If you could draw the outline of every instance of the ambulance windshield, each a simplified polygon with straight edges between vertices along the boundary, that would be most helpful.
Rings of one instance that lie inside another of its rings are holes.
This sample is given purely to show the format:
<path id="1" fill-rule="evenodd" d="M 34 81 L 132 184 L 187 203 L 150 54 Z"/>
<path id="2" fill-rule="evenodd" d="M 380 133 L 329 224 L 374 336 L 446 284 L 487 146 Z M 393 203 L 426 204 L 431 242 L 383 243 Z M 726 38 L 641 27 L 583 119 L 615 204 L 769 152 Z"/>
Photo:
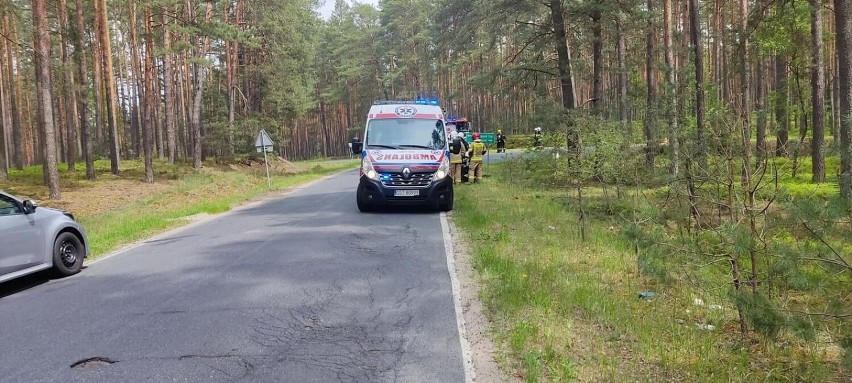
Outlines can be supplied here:
<path id="1" fill-rule="evenodd" d="M 374 119 L 368 123 L 365 141 L 366 148 L 383 149 L 416 149 L 445 150 L 446 144 L 445 130 L 442 120 L 398 118 L 396 119 Z"/>

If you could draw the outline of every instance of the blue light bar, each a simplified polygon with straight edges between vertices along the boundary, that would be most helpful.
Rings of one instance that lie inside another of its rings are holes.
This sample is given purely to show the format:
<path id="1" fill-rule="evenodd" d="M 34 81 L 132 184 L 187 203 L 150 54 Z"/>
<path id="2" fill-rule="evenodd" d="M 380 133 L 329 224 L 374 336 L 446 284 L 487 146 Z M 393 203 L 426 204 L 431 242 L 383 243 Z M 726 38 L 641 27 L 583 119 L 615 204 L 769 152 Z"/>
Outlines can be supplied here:
<path id="1" fill-rule="evenodd" d="M 440 106 L 440 100 L 435 96 L 418 96 L 413 100 L 375 100 L 372 105 L 379 105 L 402 104 L 428 105 L 435 106 Z"/>

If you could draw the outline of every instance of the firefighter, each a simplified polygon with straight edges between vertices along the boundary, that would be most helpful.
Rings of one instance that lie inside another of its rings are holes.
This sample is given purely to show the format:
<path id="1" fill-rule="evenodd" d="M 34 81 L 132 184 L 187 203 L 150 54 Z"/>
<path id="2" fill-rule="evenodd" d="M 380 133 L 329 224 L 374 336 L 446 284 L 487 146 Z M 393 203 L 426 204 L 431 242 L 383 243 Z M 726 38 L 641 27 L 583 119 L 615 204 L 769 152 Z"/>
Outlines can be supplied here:
<path id="1" fill-rule="evenodd" d="M 472 179 L 472 182 L 476 183 L 480 181 L 482 177 L 483 168 L 482 161 L 483 157 L 487 152 L 487 146 L 481 141 L 479 133 L 473 133 L 473 142 L 470 147 L 470 162 L 469 179 Z"/>
<path id="2" fill-rule="evenodd" d="M 461 183 L 468 183 L 469 181 L 470 150 L 470 141 L 469 143 L 465 132 L 459 133 L 464 153 L 462 157 L 461 178 Z"/>
<path id="3" fill-rule="evenodd" d="M 363 146 L 362 142 L 361 142 L 359 136 L 355 135 L 350 142 L 350 146 L 353 154 L 361 154 Z"/>
<path id="4" fill-rule="evenodd" d="M 464 157 L 465 157 L 468 150 L 467 144 L 461 135 L 460 135 L 454 131 L 452 133 L 452 140 L 450 144 L 450 152 L 451 176 L 455 184 L 458 184 L 462 182 L 462 170 Z"/>
<path id="5" fill-rule="evenodd" d="M 497 148 L 497 153 L 505 152 L 506 136 L 503 134 L 501 129 L 498 129 L 496 134 Z"/>
<path id="6" fill-rule="evenodd" d="M 536 147 L 541 147 L 542 131 L 541 127 L 537 127 L 534 129 L 533 146 Z"/>

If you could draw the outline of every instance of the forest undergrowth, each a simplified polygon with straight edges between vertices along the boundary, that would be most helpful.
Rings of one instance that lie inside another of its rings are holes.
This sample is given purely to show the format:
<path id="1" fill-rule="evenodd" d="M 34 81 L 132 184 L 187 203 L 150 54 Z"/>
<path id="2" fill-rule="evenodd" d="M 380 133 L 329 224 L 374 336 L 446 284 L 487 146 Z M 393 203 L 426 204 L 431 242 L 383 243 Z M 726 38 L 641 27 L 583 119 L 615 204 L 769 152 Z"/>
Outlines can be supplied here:
<path id="1" fill-rule="evenodd" d="M 791 158 L 768 158 L 762 166 L 752 168 L 752 183 L 744 184 L 740 159 L 720 139 L 702 162 L 686 160 L 679 176 L 674 177 L 663 154 L 649 168 L 643 146 L 628 145 L 605 124 L 584 130 L 582 120 L 577 125 L 584 139 L 578 150 L 564 148 L 565 136 L 551 135 L 542 147 L 529 150 L 525 155 L 489 169 L 485 184 L 460 189 L 453 217 L 477 245 L 473 250 L 483 298 L 503 352 L 499 357 L 506 369 L 529 382 L 549 381 L 842 382 L 852 378 L 852 289 L 852 246 L 848 239 L 852 229 L 852 208 L 837 196 L 837 180 L 831 176 L 826 184 L 811 184 L 808 159 L 798 159 L 798 173 L 793 177 Z M 829 170 L 837 157 L 827 156 Z"/>

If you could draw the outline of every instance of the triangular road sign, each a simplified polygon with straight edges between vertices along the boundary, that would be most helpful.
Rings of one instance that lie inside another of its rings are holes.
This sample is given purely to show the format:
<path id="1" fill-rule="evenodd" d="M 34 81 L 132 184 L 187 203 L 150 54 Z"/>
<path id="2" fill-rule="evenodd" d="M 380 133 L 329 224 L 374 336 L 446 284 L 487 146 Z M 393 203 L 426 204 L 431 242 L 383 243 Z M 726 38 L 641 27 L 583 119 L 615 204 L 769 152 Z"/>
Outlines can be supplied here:
<path id="1" fill-rule="evenodd" d="M 255 145 L 258 152 L 272 152 L 273 148 L 274 142 L 262 128 L 257 136 Z"/>

